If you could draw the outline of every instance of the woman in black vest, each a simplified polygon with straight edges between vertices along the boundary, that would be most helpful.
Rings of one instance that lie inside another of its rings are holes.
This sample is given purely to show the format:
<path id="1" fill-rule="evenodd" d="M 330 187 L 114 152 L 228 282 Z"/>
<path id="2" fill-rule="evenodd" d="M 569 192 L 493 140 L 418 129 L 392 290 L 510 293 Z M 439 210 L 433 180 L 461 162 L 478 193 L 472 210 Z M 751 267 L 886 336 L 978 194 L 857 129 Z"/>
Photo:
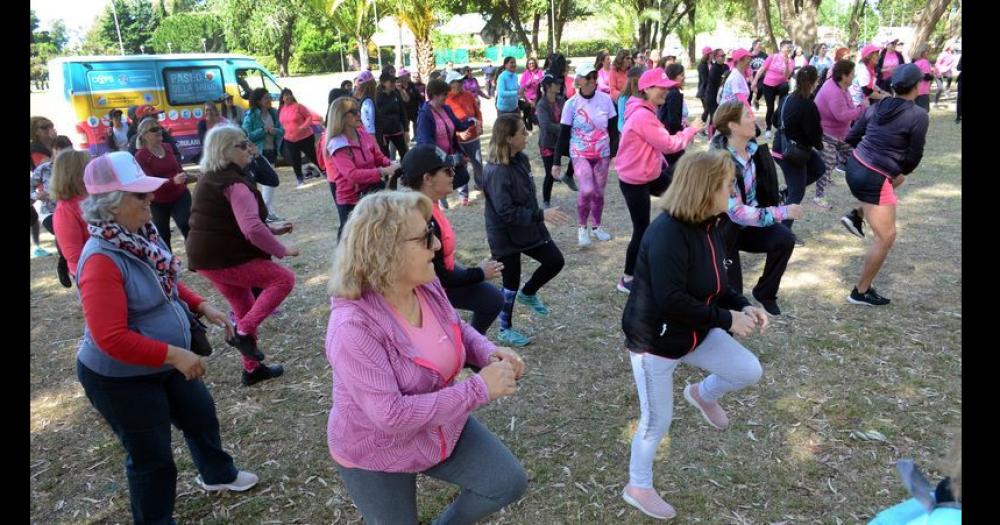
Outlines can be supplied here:
<path id="1" fill-rule="evenodd" d="M 265 224 L 268 212 L 260 192 L 245 179 L 245 170 L 252 160 L 248 141 L 241 128 L 226 125 L 213 128 L 206 136 L 200 167 L 203 174 L 194 196 L 189 224 L 191 229 L 186 244 L 189 266 L 210 281 L 229 302 L 235 317 L 235 335 L 226 342 L 243 353 L 242 383 L 247 386 L 282 375 L 282 365 L 263 365 L 265 354 L 257 347 L 257 328 L 291 292 L 295 281 L 294 273 L 271 260 L 272 255 L 280 258 L 299 255 L 299 250 L 282 244 L 274 236 L 292 232 L 292 223 Z M 263 289 L 256 299 L 252 292 L 253 287 Z"/>

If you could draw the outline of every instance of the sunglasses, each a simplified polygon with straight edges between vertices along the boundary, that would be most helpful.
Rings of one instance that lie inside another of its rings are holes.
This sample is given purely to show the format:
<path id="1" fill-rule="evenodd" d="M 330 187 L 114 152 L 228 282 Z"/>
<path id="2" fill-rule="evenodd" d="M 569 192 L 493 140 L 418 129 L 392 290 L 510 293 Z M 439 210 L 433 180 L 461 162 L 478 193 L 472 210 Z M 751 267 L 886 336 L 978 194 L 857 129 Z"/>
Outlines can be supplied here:
<path id="1" fill-rule="evenodd" d="M 249 141 L 245 140 L 235 144 L 234 147 L 235 147 L 242 150 L 247 150 L 249 147 Z"/>
<path id="2" fill-rule="evenodd" d="M 153 127 L 148 130 L 147 129 L 147 133 L 157 133 L 162 131 L 162 128 L 158 127 Z"/>
<path id="3" fill-rule="evenodd" d="M 139 200 L 147 200 L 148 196 L 152 194 L 149 192 L 142 193 L 134 192 L 129 192 L 129 196 L 130 195 Z"/>
<path id="4" fill-rule="evenodd" d="M 424 241 L 425 247 L 430 250 L 433 250 L 434 238 L 435 238 L 433 226 L 429 221 L 425 233 L 417 237 L 406 239 L 406 241 Z"/>
<path id="5" fill-rule="evenodd" d="M 360 115 L 360 111 L 357 109 L 349 109 L 348 111 L 347 109 L 347 114 L 358 116 Z"/>

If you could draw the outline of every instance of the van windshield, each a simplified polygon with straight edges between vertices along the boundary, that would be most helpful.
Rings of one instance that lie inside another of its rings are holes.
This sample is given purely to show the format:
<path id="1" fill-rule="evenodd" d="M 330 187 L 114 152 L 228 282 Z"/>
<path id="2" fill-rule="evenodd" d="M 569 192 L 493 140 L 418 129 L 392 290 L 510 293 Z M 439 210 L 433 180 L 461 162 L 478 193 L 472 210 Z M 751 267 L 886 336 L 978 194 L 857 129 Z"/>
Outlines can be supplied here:
<path id="1" fill-rule="evenodd" d="M 241 97 L 245 100 L 249 101 L 250 93 L 255 89 L 262 87 L 266 89 L 273 100 L 277 100 L 280 94 L 281 88 L 269 77 L 261 69 L 251 68 L 246 69 L 237 69 L 236 73 Z"/>

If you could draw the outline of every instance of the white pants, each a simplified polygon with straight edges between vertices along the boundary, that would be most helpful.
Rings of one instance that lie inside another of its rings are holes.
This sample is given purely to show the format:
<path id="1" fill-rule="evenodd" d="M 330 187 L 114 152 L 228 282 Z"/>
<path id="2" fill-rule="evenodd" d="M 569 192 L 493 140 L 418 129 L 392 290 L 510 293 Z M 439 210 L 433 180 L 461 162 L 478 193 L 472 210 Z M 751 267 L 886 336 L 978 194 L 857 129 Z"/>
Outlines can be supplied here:
<path id="1" fill-rule="evenodd" d="M 272 205 L 273 200 L 276 187 L 267 186 L 259 183 L 258 187 L 262 195 L 263 200 L 270 214 L 276 214 Z"/>
<path id="2" fill-rule="evenodd" d="M 712 373 L 699 384 L 699 396 L 706 401 L 715 401 L 727 392 L 738 390 L 754 384 L 760 379 L 762 371 L 758 358 L 722 329 L 715 328 L 709 331 L 704 341 L 691 353 L 677 360 L 669 359 L 649 354 L 630 353 L 631 363 L 639 397 L 641 416 L 632 443 L 629 469 L 630 485 L 639 488 L 653 488 L 652 466 L 659 443 L 669 430 L 673 413 L 672 382 L 674 370 L 680 362 L 693 365 Z"/>

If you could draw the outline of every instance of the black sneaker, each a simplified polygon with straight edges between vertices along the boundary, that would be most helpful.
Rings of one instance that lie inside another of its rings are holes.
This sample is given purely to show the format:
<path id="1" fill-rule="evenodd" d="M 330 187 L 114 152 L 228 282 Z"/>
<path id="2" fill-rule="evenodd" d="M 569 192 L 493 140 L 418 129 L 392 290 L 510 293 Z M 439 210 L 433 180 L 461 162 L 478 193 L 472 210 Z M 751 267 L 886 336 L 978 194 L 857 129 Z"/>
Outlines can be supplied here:
<path id="1" fill-rule="evenodd" d="M 238 349 L 243 356 L 259 361 L 263 361 L 266 357 L 265 355 L 257 346 L 256 338 L 250 335 L 244 335 L 236 334 L 233 338 L 226 341 L 228 345 Z"/>
<path id="2" fill-rule="evenodd" d="M 857 210 L 852 210 L 842 217 L 840 221 L 850 233 L 860 238 L 864 239 L 863 219 L 858 215 Z"/>
<path id="3" fill-rule="evenodd" d="M 863 294 L 858 292 L 856 286 L 848 297 L 848 302 L 853 304 L 873 306 L 882 306 L 890 304 L 890 299 L 880 296 L 872 286 Z"/>
<path id="4" fill-rule="evenodd" d="M 249 373 L 244 370 L 242 373 L 242 384 L 245 386 L 250 386 L 269 379 L 280 377 L 284 371 L 282 365 L 265 365 L 261 363 L 254 372 Z"/>
<path id="5" fill-rule="evenodd" d="M 66 288 L 72 287 L 72 282 L 68 266 L 67 260 L 60 255 L 57 262 L 57 272 L 59 281 L 62 286 Z"/>
<path id="6" fill-rule="evenodd" d="M 773 316 L 781 316 L 781 311 L 777 304 L 776 300 L 767 300 L 759 298 L 754 292 L 753 297 L 759 302 L 766 312 Z"/>
<path id="7" fill-rule="evenodd" d="M 568 175 L 563 175 L 561 181 L 565 183 L 567 187 L 573 191 L 578 191 L 578 187 L 573 179 L 573 177 Z"/>

